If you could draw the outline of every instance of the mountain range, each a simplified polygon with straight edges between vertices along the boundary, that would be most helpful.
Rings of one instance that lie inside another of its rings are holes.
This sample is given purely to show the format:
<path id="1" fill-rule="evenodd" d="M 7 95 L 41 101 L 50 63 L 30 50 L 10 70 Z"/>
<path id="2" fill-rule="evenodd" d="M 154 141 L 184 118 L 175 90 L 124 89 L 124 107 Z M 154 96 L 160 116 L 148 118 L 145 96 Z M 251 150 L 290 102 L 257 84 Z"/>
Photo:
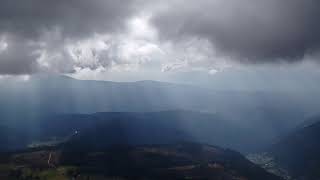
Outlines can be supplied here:
<path id="1" fill-rule="evenodd" d="M 315 113 L 318 101 L 301 101 L 301 97 L 296 96 L 279 92 L 259 92 L 237 91 L 220 91 L 188 85 L 160 82 L 153 81 L 121 82 L 91 81 L 78 80 L 65 76 L 43 75 L 32 75 L 29 79 L 23 80 L 0 80 L 0 110 L 1 118 L 0 127 L 2 132 L 14 132 L 19 135 L 4 135 L 3 139 L 16 148 L 13 140 L 18 139 L 26 143 L 33 139 L 34 135 L 41 131 L 40 126 L 49 126 L 52 122 L 49 120 L 61 114 L 76 114 L 89 115 L 98 112 L 139 112 L 159 112 L 175 110 L 180 110 L 212 114 L 220 118 L 214 117 L 211 119 L 220 119 L 218 123 L 208 121 L 204 131 L 213 138 L 222 139 L 219 135 L 213 137 L 208 133 L 211 126 L 213 134 L 218 131 L 226 131 L 218 134 L 227 134 L 227 132 L 232 132 L 230 136 L 237 136 L 234 134 L 240 134 L 236 141 L 233 141 L 231 147 L 241 151 L 254 151 L 261 148 L 261 144 L 267 144 L 273 142 L 274 138 L 284 135 L 298 124 L 309 114 Z M 254 138 L 250 138 L 251 143 L 245 144 L 246 148 L 237 146 L 237 141 L 242 138 L 241 133 L 245 131 L 244 136 L 249 133 L 255 134 Z M 218 145 L 230 147 L 230 140 L 222 143 L 218 141 Z M 213 128 L 223 126 L 230 127 L 230 129 L 222 128 Z M 180 122 L 186 127 L 187 123 Z M 208 141 L 209 137 L 206 137 L 204 141 Z M 194 121 L 198 118 L 194 116 Z"/>

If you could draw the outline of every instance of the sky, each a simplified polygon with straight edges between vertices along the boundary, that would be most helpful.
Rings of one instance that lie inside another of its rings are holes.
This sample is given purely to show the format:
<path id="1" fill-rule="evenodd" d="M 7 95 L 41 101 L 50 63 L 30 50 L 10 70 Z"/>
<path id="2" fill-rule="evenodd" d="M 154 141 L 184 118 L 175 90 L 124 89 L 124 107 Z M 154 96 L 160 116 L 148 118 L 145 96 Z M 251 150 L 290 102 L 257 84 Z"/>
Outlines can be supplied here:
<path id="1" fill-rule="evenodd" d="M 320 77 L 319 65 L 320 27 L 318 20 L 320 13 L 320 1 L 316 0 L 165 0 L 30 0 L 23 1 L 15 0 L 0 0 L 0 77 L 9 77 L 27 76 L 39 73 L 49 73 L 66 75 L 80 79 L 120 81 L 154 80 L 179 82 L 208 85 L 214 81 L 219 85 L 230 88 L 247 88 L 275 86 L 289 89 L 303 87 L 306 82 L 311 89 Z"/>

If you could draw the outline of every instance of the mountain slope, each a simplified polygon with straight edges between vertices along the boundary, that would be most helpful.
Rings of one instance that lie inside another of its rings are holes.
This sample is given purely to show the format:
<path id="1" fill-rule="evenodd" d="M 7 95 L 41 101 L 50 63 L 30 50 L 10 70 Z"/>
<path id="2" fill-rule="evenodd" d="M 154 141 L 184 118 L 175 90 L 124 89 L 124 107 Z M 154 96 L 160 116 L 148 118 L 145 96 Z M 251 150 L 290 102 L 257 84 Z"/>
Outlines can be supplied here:
<path id="1" fill-rule="evenodd" d="M 316 121 L 315 122 L 313 118 L 313 124 L 301 126 L 301 128 L 292 133 L 274 145 L 271 149 L 271 153 L 275 158 L 280 165 L 289 171 L 290 175 L 296 178 L 304 178 L 310 180 L 316 180 L 320 178 L 320 153 L 319 155 L 320 149 L 320 121 Z"/>
<path id="2" fill-rule="evenodd" d="M 78 114 L 51 116 L 47 116 L 44 120 L 32 128 L 37 129 L 37 133 L 34 133 L 33 140 L 43 141 L 47 141 L 54 138 L 59 139 L 63 139 L 72 136 L 76 133 L 79 138 L 78 142 L 89 142 L 94 143 L 94 139 L 103 138 L 106 140 L 97 144 L 100 146 L 114 144 L 130 144 L 134 145 L 141 144 L 162 144 L 171 143 L 179 141 L 193 141 L 214 144 L 224 147 L 232 148 L 241 151 L 247 151 L 256 147 L 261 146 L 263 142 L 257 143 L 260 139 L 259 135 L 252 139 L 252 134 L 255 130 L 249 130 L 229 121 L 218 115 L 188 111 L 177 110 L 175 111 L 168 111 L 141 113 L 139 112 L 112 112 L 89 114 Z"/>
<path id="3" fill-rule="evenodd" d="M 105 150 L 93 151 L 86 151 L 63 148 L 40 149 L 24 152 L 14 153 L 10 155 L 4 160 L 0 161 L 0 177 L 15 179 L 19 179 L 26 177 L 33 179 L 88 179 L 96 180 L 99 179 L 179 179 L 210 179 L 215 180 L 219 179 L 230 180 L 280 180 L 282 179 L 266 172 L 261 168 L 251 163 L 240 154 L 234 151 L 222 149 L 218 147 L 191 143 L 177 143 L 179 144 L 163 145 L 135 146 L 113 146 Z"/>

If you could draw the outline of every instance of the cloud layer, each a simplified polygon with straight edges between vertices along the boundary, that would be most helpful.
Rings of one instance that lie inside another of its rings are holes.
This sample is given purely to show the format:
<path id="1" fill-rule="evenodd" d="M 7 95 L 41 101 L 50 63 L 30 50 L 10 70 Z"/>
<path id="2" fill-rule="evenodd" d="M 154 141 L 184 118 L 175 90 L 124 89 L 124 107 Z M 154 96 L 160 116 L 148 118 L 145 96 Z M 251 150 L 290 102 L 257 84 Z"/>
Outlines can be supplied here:
<path id="1" fill-rule="evenodd" d="M 70 38 L 71 37 L 79 37 L 83 36 L 87 37 L 87 34 L 120 30 L 123 26 L 123 21 L 134 13 L 135 5 L 133 0 L 123 0 L 119 1 L 107 0 L 57 0 L 53 1 L 49 0 L 30 0 L 26 1 L 10 0 L 1 0 L 0 13 L 0 31 L 19 35 L 26 38 L 38 38 L 42 33 L 56 28 L 60 30 L 63 36 Z"/>
<path id="2" fill-rule="evenodd" d="M 37 55 L 35 54 L 33 45 L 29 44 L 20 39 L 18 39 L 14 37 L 5 37 L 7 38 L 2 37 L 0 41 L 0 54 L 0 73 L 3 74 L 28 74 L 37 71 L 37 64 L 36 59 Z"/>
<path id="3" fill-rule="evenodd" d="M 208 39 L 212 42 L 212 44 L 224 54 L 231 56 L 240 61 L 255 62 L 259 62 L 296 61 L 302 59 L 304 55 L 318 50 L 320 46 L 320 24 L 318 20 L 320 16 L 320 1 L 312 0 L 245 0 L 241 1 L 235 0 L 210 0 L 188 1 L 175 0 L 164 2 L 169 4 L 158 11 L 158 13 L 153 20 L 154 24 L 157 28 L 164 39 L 175 40 L 179 40 L 191 36 Z"/>
<path id="4" fill-rule="evenodd" d="M 2 40 L 0 43 L 6 44 L 6 48 L 0 52 L 0 74 L 28 74 L 43 70 L 61 71 L 63 73 L 68 72 L 72 72 L 74 67 L 70 62 L 70 55 L 65 48 L 68 44 L 77 42 L 91 37 L 98 33 L 112 33 L 122 31 L 128 18 L 134 14 L 136 5 L 133 0 L 118 1 L 108 0 L 58 0 L 54 1 L 48 0 L 32 0 L 28 1 L 6 0 L 0 0 L 0 36 Z"/>
<path id="5" fill-rule="evenodd" d="M 77 73 L 82 70 L 117 71 L 145 68 L 149 71 L 156 69 L 160 72 L 183 70 L 184 71 L 205 70 L 213 74 L 225 67 L 229 67 L 229 63 L 244 63 L 257 64 L 261 63 L 296 62 L 304 60 L 306 56 L 317 56 L 320 45 L 320 24 L 317 19 L 320 15 L 320 1 L 314 0 L 199 0 L 195 1 L 175 0 L 154 0 L 150 1 L 136 0 L 121 0 L 117 1 L 109 0 L 31 0 L 21 2 L 17 0 L 0 0 L 0 74 L 31 74 L 37 72 Z"/>

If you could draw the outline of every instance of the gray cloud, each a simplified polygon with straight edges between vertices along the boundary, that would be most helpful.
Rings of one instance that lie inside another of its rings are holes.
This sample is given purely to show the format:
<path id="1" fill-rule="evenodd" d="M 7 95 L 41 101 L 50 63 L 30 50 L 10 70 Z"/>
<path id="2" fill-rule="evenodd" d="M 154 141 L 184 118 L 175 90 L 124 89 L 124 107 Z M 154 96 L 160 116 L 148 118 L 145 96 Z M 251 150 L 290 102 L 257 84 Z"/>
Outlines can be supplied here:
<path id="1" fill-rule="evenodd" d="M 145 15 L 149 17 L 161 40 L 168 40 L 175 48 L 167 50 L 174 53 L 180 48 L 182 53 L 190 55 L 183 59 L 188 65 L 199 69 L 209 66 L 214 69 L 220 57 L 237 61 L 243 63 L 255 63 L 272 62 L 277 63 L 281 61 L 292 62 L 300 61 L 307 55 L 319 54 L 318 50 L 320 46 L 320 24 L 317 19 L 320 15 L 320 0 L 199 0 L 195 1 L 175 0 L 153 0 L 149 1 L 137 0 L 32 0 L 25 1 L 10 0 L 0 0 L 0 38 L 4 37 L 8 47 L 4 48 L 3 42 L 0 42 L 0 74 L 28 74 L 40 71 L 51 71 L 61 73 L 74 73 L 78 68 L 94 70 L 101 68 L 108 69 L 112 64 L 121 65 L 139 64 L 142 56 L 152 57 L 153 50 L 137 50 L 142 36 L 152 30 L 139 18 L 135 26 L 128 29 L 128 20 Z M 193 45 L 198 47 L 189 53 L 184 53 L 183 43 L 199 39 L 199 42 L 208 42 L 205 47 L 210 47 L 214 52 L 204 51 L 201 43 Z M 152 32 L 147 41 L 157 47 L 163 47 L 164 43 Z M 109 44 L 101 42 L 100 36 L 108 35 L 112 41 L 120 41 Z M 160 60 L 167 59 L 182 59 L 179 57 L 159 57 Z M 133 28 L 139 33 L 136 37 L 132 37 Z M 166 62 L 167 65 L 174 64 L 178 62 Z"/>
<path id="2" fill-rule="evenodd" d="M 30 44 L 27 42 L 20 39 L 18 39 L 14 37 L 7 37 L 6 40 L 6 47 L 1 50 L 0 53 L 0 73 L 3 74 L 29 74 L 38 71 L 38 66 L 36 61 L 37 55 L 35 51 L 34 53 L 34 45 Z"/>
<path id="3" fill-rule="evenodd" d="M 68 53 L 64 48 L 66 43 L 77 42 L 93 36 L 97 33 L 118 33 L 123 30 L 127 19 L 133 15 L 136 10 L 137 3 L 134 3 L 135 0 L 89 0 L 30 0 L 26 1 L 10 0 L 0 0 L 0 37 L 5 37 L 5 42 L 8 46 L 5 50 L 0 53 L 0 74 L 28 74 L 47 69 L 50 71 L 66 72 L 70 72 L 74 71 L 73 66 Z M 39 65 L 39 59 L 44 63 Z"/>
<path id="4" fill-rule="evenodd" d="M 162 9 L 158 10 L 153 19 L 153 23 L 158 29 L 163 39 L 170 40 L 180 40 L 184 38 L 195 37 L 209 39 L 218 50 L 225 55 L 231 56 L 238 61 L 252 63 L 285 61 L 292 62 L 300 60 L 307 54 L 318 50 L 320 46 L 320 25 L 319 21 L 320 13 L 320 1 L 314 0 L 239 0 L 204 0 L 190 1 L 175 0 L 171 1 L 166 1 L 167 5 L 163 4 Z"/>
<path id="5" fill-rule="evenodd" d="M 113 31 L 121 29 L 123 24 L 124 19 L 130 16 L 134 12 L 135 8 L 134 0 L 122 0 L 118 1 L 108 0 L 54 0 L 56 1 L 48 0 L 30 0 L 26 1 L 8 0 L 1 0 L 0 13 L 0 31 L 7 32 L 20 35 L 27 38 L 35 37 L 36 38 L 43 32 L 57 28 L 62 32 L 62 34 L 68 37 L 78 36 L 87 36 L 88 34 L 95 33 Z"/>

